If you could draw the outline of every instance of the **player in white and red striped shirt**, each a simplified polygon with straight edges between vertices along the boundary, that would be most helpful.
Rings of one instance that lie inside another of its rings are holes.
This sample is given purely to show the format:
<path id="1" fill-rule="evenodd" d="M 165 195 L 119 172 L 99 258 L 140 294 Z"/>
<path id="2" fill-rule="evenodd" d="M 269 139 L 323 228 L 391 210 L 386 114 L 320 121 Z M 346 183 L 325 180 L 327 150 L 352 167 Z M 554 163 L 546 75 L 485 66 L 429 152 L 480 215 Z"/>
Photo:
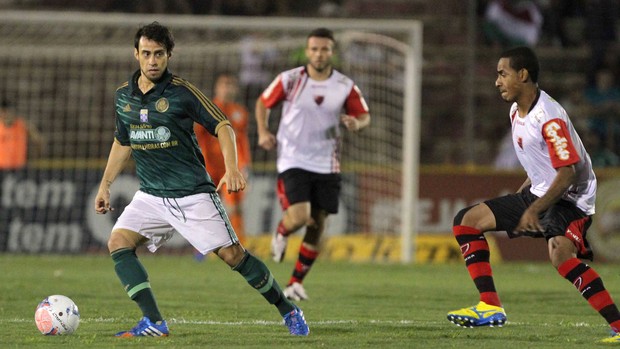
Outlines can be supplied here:
<path id="1" fill-rule="evenodd" d="M 528 47 L 519 47 L 504 52 L 498 62 L 496 86 L 505 101 L 513 103 L 510 112 L 513 144 L 520 162 L 528 177 L 517 193 L 495 198 L 462 210 L 455 216 L 453 232 L 460 247 L 470 275 L 480 294 L 480 302 L 474 306 L 449 312 L 447 316 L 451 322 L 463 327 L 486 326 L 502 326 L 506 320 L 506 315 L 495 288 L 490 263 L 490 250 L 483 233 L 490 231 L 506 231 L 511 238 L 526 236 L 546 239 L 551 262 L 560 275 L 572 283 L 589 303 L 610 325 L 616 336 L 602 340 L 608 342 L 620 342 L 620 312 L 594 269 L 583 262 L 579 258 L 592 259 L 593 255 L 585 238 L 594 210 L 597 183 L 590 159 L 566 112 L 561 105 L 538 87 L 539 64 L 535 53 Z"/>
<path id="2" fill-rule="evenodd" d="M 337 214 L 341 179 L 340 168 L 341 124 L 349 131 L 355 132 L 369 125 L 370 121 L 369 111 L 360 91 L 351 79 L 334 69 L 331 61 L 335 44 L 333 33 L 327 28 L 317 28 L 308 35 L 305 53 L 308 60 L 307 65 L 281 72 L 259 98 L 256 104 L 256 115 L 259 145 L 269 151 L 277 145 L 278 194 L 284 213 L 272 240 L 272 255 L 275 261 L 282 262 L 286 248 L 287 236 L 305 226 L 306 231 L 295 268 L 285 293 L 290 299 L 299 300 L 308 298 L 302 284 L 303 280 L 319 253 L 319 243 L 328 214 Z M 282 114 L 276 138 L 268 129 L 268 120 L 270 109 L 282 102 Z"/>

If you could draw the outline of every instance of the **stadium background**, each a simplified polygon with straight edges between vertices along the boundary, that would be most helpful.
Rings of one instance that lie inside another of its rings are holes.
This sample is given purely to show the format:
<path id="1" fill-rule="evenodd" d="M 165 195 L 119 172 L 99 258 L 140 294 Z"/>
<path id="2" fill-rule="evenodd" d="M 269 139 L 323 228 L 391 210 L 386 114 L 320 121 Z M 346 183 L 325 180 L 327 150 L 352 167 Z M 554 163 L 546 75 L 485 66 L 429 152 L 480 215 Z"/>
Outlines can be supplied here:
<path id="1" fill-rule="evenodd" d="M 87 26 L 58 23 L 51 26 L 0 24 L 0 94 L 13 102 L 16 111 L 38 126 L 47 140 L 43 155 L 31 158 L 25 170 L 0 172 L 0 251 L 15 253 L 69 253 L 102 252 L 115 215 L 95 216 L 91 205 L 112 139 L 113 125 L 111 106 L 113 87 L 121 83 L 136 66 L 131 56 L 132 36 L 139 22 L 115 31 L 94 32 Z M 309 17 L 346 15 L 351 18 L 397 18 L 423 21 L 424 31 L 420 150 L 419 206 L 417 226 L 416 259 L 420 262 L 460 261 L 460 253 L 450 234 L 452 216 L 463 206 L 513 190 L 524 180 L 521 171 L 497 171 L 491 165 L 507 126 L 507 105 L 499 99 L 493 85 L 498 48 L 483 45 L 476 30 L 480 20 L 475 1 L 390 0 L 382 2 L 356 1 L 354 7 L 346 1 L 332 2 L 337 7 L 300 5 L 285 1 L 257 2 L 254 7 L 228 7 L 217 1 L 203 2 L 204 8 L 185 8 L 185 15 L 228 15 Z M 368 45 L 361 50 L 371 58 L 357 67 L 348 63 L 354 56 L 341 55 L 337 64 L 363 87 L 374 117 L 371 129 L 357 139 L 345 139 L 345 191 L 341 205 L 343 213 L 331 219 L 325 254 L 333 259 L 385 261 L 400 261 L 399 188 L 400 143 L 391 141 L 402 138 L 402 121 L 395 116 L 403 102 L 390 86 L 397 81 L 402 62 L 388 51 L 374 52 Z M 274 154 L 264 152 L 253 146 L 254 168 L 246 211 L 246 224 L 251 238 L 247 246 L 263 256 L 267 253 L 268 239 L 280 213 L 274 197 Z M 180 45 L 198 42 L 217 46 L 226 57 L 209 56 L 199 69 L 182 57 L 171 62 L 172 71 L 196 83 L 209 96 L 216 66 L 227 70 L 241 68 L 240 42 L 250 33 L 232 32 L 215 34 L 171 27 Z M 585 44 L 560 48 L 543 40 L 537 48 L 543 69 L 540 85 L 552 95 L 566 95 L 573 87 L 585 83 L 589 51 Z M 601 259 L 615 260 L 619 184 L 616 168 L 597 169 L 601 187 L 591 241 Z M 114 12 L 152 12 L 156 9 L 114 5 L 116 1 L 29 1 L 0 2 L 3 11 L 84 11 L 104 18 Z M 511 241 L 509 248 L 501 233 L 494 241 L 500 252 L 494 258 L 546 260 L 544 243 L 528 240 Z M 279 41 L 267 67 L 269 81 L 278 72 L 296 64 L 301 41 L 293 36 L 291 46 Z M 130 199 L 138 184 L 130 168 L 117 182 L 115 202 L 119 208 Z M 582 42 L 583 17 L 570 17 L 570 34 Z M 168 247 L 170 253 L 189 251 L 180 240 Z M 372 148 L 363 142 L 365 137 L 382 142 L 383 148 Z M 382 95 L 387 104 L 373 103 L 374 96 Z M 248 86 L 247 102 L 256 90 Z M 183 7 L 163 8 L 169 14 Z M 251 128 L 251 144 L 257 143 Z M 169 6 L 167 1 L 153 2 Z"/>

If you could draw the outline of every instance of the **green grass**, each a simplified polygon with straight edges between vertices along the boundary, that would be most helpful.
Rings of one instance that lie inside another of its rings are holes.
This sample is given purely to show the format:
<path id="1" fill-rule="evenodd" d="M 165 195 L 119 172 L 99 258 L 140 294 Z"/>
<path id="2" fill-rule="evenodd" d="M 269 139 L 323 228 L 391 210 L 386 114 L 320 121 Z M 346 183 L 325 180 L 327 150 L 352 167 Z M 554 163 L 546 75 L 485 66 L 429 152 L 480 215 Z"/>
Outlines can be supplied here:
<path id="1" fill-rule="evenodd" d="M 221 262 L 212 259 L 198 264 L 191 256 L 142 255 L 161 309 L 170 324 L 171 336 L 167 338 L 119 339 L 112 336 L 117 331 L 131 328 L 140 317 L 137 306 L 126 297 L 114 273 L 112 261 L 106 256 L 32 256 L 0 254 L 0 348 L 60 347 L 67 348 L 142 348 L 153 347 L 178 348 L 199 347 L 222 348 L 566 348 L 597 347 L 596 341 L 608 336 L 609 330 L 604 320 L 590 308 L 570 283 L 558 276 L 549 264 L 499 264 L 494 267 L 496 283 L 508 314 L 508 324 L 502 328 L 465 329 L 454 326 L 445 319 L 446 311 L 477 303 L 477 294 L 463 264 L 419 265 L 353 264 L 318 261 L 306 281 L 306 288 L 312 300 L 300 303 L 311 329 L 310 337 L 302 338 L 290 336 L 275 308 L 271 306 L 238 275 Z M 47 337 L 39 334 L 33 321 L 34 309 L 40 300 L 51 294 L 65 294 L 77 302 L 81 313 L 81 325 L 74 335 L 62 337 Z M 619 266 L 594 264 L 612 295 L 620 296 Z M 282 285 L 288 279 L 293 263 L 277 264 L 266 262 Z"/>

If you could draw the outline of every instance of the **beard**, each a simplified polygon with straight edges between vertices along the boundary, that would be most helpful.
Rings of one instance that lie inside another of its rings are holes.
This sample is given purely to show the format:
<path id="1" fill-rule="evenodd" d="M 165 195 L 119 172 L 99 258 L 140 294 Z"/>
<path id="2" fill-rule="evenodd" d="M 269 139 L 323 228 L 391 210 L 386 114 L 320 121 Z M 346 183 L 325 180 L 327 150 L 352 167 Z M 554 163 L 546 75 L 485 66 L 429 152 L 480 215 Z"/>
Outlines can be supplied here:
<path id="1" fill-rule="evenodd" d="M 330 69 L 331 67 L 331 63 L 329 62 L 323 62 L 325 63 L 315 64 L 311 63 L 312 68 L 316 70 L 317 72 L 322 73 L 325 71 Z"/>

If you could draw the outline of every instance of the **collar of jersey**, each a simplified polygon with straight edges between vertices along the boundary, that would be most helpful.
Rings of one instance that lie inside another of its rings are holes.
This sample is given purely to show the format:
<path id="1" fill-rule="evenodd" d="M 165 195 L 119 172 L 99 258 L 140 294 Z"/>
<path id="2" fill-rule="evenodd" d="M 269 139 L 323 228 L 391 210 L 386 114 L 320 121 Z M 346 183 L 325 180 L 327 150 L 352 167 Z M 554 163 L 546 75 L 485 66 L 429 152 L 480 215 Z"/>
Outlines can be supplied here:
<path id="1" fill-rule="evenodd" d="M 155 93 L 161 95 L 166 87 L 171 81 L 173 76 L 167 68 L 160 80 L 156 83 L 154 88 L 147 93 Z M 142 93 L 140 89 L 138 88 L 137 81 L 140 74 L 140 69 L 134 72 L 131 76 L 129 80 L 129 86 L 131 94 L 136 94 L 141 95 Z"/>

